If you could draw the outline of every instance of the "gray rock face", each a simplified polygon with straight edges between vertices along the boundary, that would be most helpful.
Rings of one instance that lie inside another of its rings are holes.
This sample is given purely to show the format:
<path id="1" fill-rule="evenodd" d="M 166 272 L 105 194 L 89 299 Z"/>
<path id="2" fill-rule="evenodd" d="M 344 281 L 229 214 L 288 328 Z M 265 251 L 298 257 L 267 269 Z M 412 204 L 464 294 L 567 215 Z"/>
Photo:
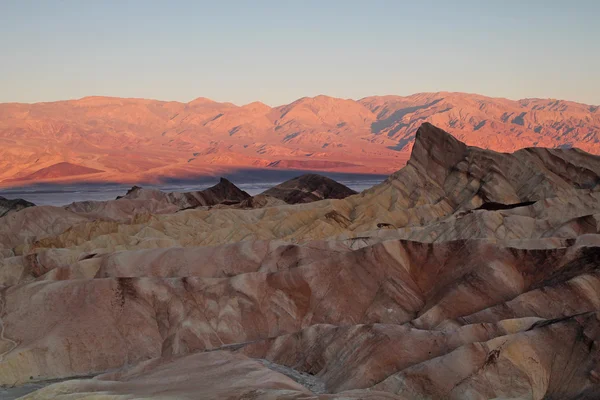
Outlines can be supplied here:
<path id="1" fill-rule="evenodd" d="M 265 191 L 262 194 L 282 200 L 289 204 L 307 203 L 320 200 L 329 199 L 343 199 L 357 193 L 353 190 L 327 177 L 316 174 L 305 174 L 298 177 L 291 179 Z"/>
<path id="2" fill-rule="evenodd" d="M 35 204 L 22 199 L 14 199 L 10 200 L 0 196 L 0 217 L 7 215 L 8 213 L 18 211 L 25 208 L 35 206 Z"/>
<path id="3" fill-rule="evenodd" d="M 85 201 L 72 203 L 64 208 L 69 211 L 92 218 L 122 221 L 130 221 L 135 219 L 136 215 L 147 214 L 169 214 L 183 210 L 220 205 L 227 206 L 239 204 L 244 201 L 250 199 L 250 195 L 238 188 L 225 178 L 221 178 L 218 184 L 201 191 L 189 192 L 164 192 L 154 189 L 144 189 L 138 186 L 132 187 L 124 196 L 120 196 L 116 200 L 102 201 Z"/>
<path id="4" fill-rule="evenodd" d="M 126 193 L 124 199 L 159 199 L 177 206 L 181 209 L 185 209 L 203 206 L 212 206 L 222 203 L 229 204 L 233 204 L 241 202 L 251 197 L 248 193 L 238 188 L 228 180 L 221 177 L 219 183 L 211 187 L 201 191 L 189 192 L 176 192 L 166 193 L 156 190 L 146 190 L 140 187 L 135 186 Z"/>

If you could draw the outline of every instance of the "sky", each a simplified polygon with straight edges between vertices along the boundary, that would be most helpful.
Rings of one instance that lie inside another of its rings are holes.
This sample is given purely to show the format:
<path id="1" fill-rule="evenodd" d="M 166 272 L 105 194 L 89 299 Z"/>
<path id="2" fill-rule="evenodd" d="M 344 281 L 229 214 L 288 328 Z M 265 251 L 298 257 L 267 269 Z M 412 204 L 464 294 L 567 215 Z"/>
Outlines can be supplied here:
<path id="1" fill-rule="evenodd" d="M 258 100 L 275 107 L 305 96 L 325 95 L 356 99 L 372 95 L 407 95 L 420 92 L 459 91 L 513 99 L 534 97 L 564 99 L 600 105 L 600 1 L 595 0 L 413 1 L 262 0 L 164 1 L 141 0 L 65 1 L 0 0 L 0 102 L 33 102 L 72 99 L 93 95 L 147 98 L 187 102 L 200 96 L 241 105 Z"/>

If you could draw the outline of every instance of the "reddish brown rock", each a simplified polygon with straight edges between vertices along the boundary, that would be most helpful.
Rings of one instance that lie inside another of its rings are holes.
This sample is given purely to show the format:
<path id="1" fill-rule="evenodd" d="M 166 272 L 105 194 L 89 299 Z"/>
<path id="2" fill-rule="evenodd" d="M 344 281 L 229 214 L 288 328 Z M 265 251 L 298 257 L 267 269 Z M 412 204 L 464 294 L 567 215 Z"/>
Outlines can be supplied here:
<path id="1" fill-rule="evenodd" d="M 96 174 L 104 171 L 79 165 L 77 165 L 67 162 L 61 162 L 41 169 L 25 176 L 19 176 L 5 181 L 8 182 L 17 182 L 32 181 L 37 182 L 57 178 L 65 178 L 75 176 Z"/>
<path id="2" fill-rule="evenodd" d="M 472 94 L 440 92 L 415 94 L 411 96 L 374 96 L 355 101 L 322 96 L 303 98 L 289 104 L 273 108 L 258 102 L 239 107 L 230 103 L 220 103 L 201 98 L 188 103 L 123 98 L 93 97 L 61 102 L 29 104 L 0 104 L 0 136 L 8 145 L 0 149 L 0 181 L 4 187 L 18 185 L 14 178 L 55 182 L 97 181 L 102 182 L 154 182 L 166 177 L 186 179 L 197 176 L 218 176 L 239 170 L 286 169 L 333 171 L 372 174 L 390 174 L 406 163 L 418 129 L 423 122 L 431 123 L 451 133 L 466 144 L 506 152 L 533 146 L 560 148 L 576 147 L 599 155 L 600 112 L 597 106 L 552 99 L 527 99 L 515 101 Z M 53 142 L 53 151 L 47 151 L 47 141 Z"/>
<path id="3" fill-rule="evenodd" d="M 381 184 L 349 197 L 293 205 L 277 203 L 265 195 L 257 205 L 248 197 L 240 203 L 180 210 L 186 196 L 139 190 L 97 208 L 30 207 L 3 217 L 0 226 L 0 281 L 3 287 L 0 305 L 0 384 L 22 384 L 33 381 L 87 375 L 101 376 L 54 384 L 29 395 L 29 399 L 64 398 L 195 397 L 339 399 L 488 398 L 598 398 L 600 289 L 600 158 L 577 150 L 535 148 L 504 154 L 468 146 L 427 122 L 419 128 L 409 163 Z M 306 101 L 292 117 L 310 121 L 312 111 L 334 124 L 339 117 L 320 108 L 330 100 Z M 193 107 L 218 106 L 200 99 Z M 118 213 L 132 214 L 132 218 L 114 218 Z M 265 106 L 250 107 L 269 113 Z"/>

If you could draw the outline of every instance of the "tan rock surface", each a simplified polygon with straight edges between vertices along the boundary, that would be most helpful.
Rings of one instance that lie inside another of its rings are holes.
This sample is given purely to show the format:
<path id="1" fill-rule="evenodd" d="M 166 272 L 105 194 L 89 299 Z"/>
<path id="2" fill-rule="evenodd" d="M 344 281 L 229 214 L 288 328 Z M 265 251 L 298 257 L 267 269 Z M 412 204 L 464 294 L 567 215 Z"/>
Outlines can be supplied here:
<path id="1" fill-rule="evenodd" d="M 151 360 L 127 371 L 103 375 L 93 379 L 55 384 L 23 398 L 28 400 L 53 398 L 58 399 L 73 399 L 73 392 L 77 393 L 77 398 L 90 400 L 111 399 L 152 398 L 159 397 L 165 399 L 206 399 L 229 398 L 292 399 L 304 399 L 313 397 L 310 392 L 301 385 L 281 374 L 271 371 L 260 363 L 239 355 L 235 355 L 229 352 L 208 352 L 189 356 L 172 361 L 167 359 Z"/>
<path id="2" fill-rule="evenodd" d="M 381 184 L 355 196 L 295 205 L 265 203 L 263 208 L 166 209 L 148 204 L 165 204 L 161 192 L 140 192 L 140 198 L 116 200 L 94 210 L 105 214 L 123 200 L 133 209 L 120 209 L 124 218 L 107 218 L 83 208 L 30 207 L 0 218 L 2 302 L 0 348 L 0 383 L 7 385 L 74 376 L 104 374 L 96 378 L 57 383 L 29 395 L 31 399 L 62 398 L 248 398 L 469 398 L 590 398 L 600 397 L 600 356 L 598 352 L 600 292 L 600 158 L 577 150 L 524 149 L 510 155 L 469 147 L 428 123 L 420 127 L 408 165 Z M 303 109 L 320 111 L 321 104 L 305 103 Z M 323 113 L 324 120 L 337 122 L 337 114 Z"/>

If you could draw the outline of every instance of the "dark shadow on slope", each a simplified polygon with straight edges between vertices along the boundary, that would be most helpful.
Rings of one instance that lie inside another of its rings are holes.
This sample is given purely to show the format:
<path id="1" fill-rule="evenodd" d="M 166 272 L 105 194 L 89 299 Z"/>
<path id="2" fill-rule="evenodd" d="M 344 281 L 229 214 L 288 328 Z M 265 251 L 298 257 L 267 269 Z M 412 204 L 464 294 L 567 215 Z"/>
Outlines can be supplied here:
<path id="1" fill-rule="evenodd" d="M 487 202 L 483 204 L 479 207 L 474 210 L 487 210 L 492 211 L 512 209 L 520 207 L 524 207 L 532 205 L 536 203 L 536 201 L 529 201 L 525 202 L 509 204 L 506 204 L 494 202 Z"/>
<path id="2" fill-rule="evenodd" d="M 371 132 L 374 134 L 380 134 L 384 130 L 393 126 L 396 122 L 400 120 L 405 116 L 411 113 L 415 112 L 419 110 L 428 108 L 438 103 L 444 99 L 442 98 L 433 101 L 427 104 L 420 106 L 409 107 L 397 110 L 391 115 L 387 118 L 372 123 L 371 128 Z"/>
<path id="3" fill-rule="evenodd" d="M 400 139 L 397 145 L 393 146 L 389 146 L 386 148 L 396 151 L 401 151 L 414 140 L 415 136 L 416 135 L 411 135 L 408 137 Z"/>

